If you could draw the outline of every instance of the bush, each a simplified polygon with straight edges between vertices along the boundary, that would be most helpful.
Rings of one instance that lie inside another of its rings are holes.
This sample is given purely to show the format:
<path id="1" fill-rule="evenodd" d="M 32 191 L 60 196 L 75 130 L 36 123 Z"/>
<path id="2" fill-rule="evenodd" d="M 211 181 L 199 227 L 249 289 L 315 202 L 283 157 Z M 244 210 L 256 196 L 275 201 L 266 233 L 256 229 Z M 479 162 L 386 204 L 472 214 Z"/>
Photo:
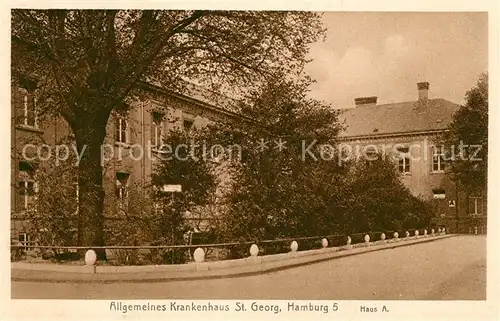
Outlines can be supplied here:
<path id="1" fill-rule="evenodd" d="M 53 260 L 58 261 L 56 262 L 67 261 L 76 261 L 80 260 L 80 253 L 76 252 L 62 251 L 64 252 L 56 253 L 54 255 Z"/>
<path id="2" fill-rule="evenodd" d="M 26 257 L 26 253 L 23 248 L 19 247 L 20 248 L 11 248 L 11 261 L 18 261 L 22 260 Z"/>
<path id="3" fill-rule="evenodd" d="M 41 255 L 42 259 L 46 260 L 50 260 L 55 259 L 55 252 L 53 250 L 49 249 L 42 252 Z"/>

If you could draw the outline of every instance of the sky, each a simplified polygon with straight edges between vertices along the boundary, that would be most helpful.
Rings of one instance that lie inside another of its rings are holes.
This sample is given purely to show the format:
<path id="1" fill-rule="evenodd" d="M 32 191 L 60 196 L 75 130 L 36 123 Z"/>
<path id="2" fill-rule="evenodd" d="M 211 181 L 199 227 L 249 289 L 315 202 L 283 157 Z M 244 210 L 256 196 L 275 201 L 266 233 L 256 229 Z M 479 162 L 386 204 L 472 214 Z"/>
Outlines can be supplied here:
<path id="1" fill-rule="evenodd" d="M 311 45 L 310 57 L 314 60 L 307 66 L 306 72 L 318 81 L 311 88 L 311 96 L 331 103 L 333 108 L 347 108 L 354 107 L 354 97 L 378 96 L 378 104 L 416 100 L 418 95 L 416 82 L 426 81 L 430 83 L 429 98 L 443 98 L 459 104 L 463 104 L 466 91 L 475 85 L 480 74 L 488 70 L 488 13 L 474 12 L 440 13 L 422 12 L 418 13 L 368 12 L 328 12 L 323 14 L 324 26 L 328 29 L 326 41 Z"/>

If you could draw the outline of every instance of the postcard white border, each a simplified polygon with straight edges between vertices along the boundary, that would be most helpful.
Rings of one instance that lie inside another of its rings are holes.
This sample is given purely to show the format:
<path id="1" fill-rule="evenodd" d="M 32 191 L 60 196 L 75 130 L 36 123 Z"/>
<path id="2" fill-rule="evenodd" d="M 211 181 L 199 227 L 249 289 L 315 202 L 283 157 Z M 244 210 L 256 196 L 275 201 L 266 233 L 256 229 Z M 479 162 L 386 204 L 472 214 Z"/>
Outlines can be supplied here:
<path id="1" fill-rule="evenodd" d="M 255 1 L 204 0 L 194 1 L 162 1 L 158 0 L 140 1 L 34 1 L 11 1 L 1 5 L 1 28 L 3 43 L 1 51 L 2 84 L 1 88 L 3 104 L 0 131 L 3 138 L 0 142 L 2 153 L 0 159 L 2 170 L 0 225 L 2 229 L 0 244 L 0 252 L 2 259 L 0 267 L 0 320 L 22 320 L 43 319 L 52 320 L 123 319 L 123 314 L 109 310 L 109 300 L 10 300 L 10 261 L 9 257 L 10 169 L 10 140 L 5 139 L 10 136 L 10 80 L 10 8 L 50 7 L 55 8 L 114 8 L 126 6 L 130 8 L 155 8 L 188 9 L 192 8 L 223 9 L 296 10 L 335 11 L 465 11 L 487 11 L 489 15 L 489 44 L 490 124 L 496 124 L 500 122 L 499 90 L 499 24 L 498 3 L 494 1 L 474 1 L 466 0 L 444 1 L 392 1 L 387 0 L 341 1 L 263 1 L 259 4 Z M 283 313 L 276 316 L 254 313 L 237 314 L 233 312 L 227 313 L 179 313 L 173 314 L 158 312 L 127 313 L 127 319 L 145 319 L 222 320 L 248 320 L 258 318 L 262 319 L 305 320 L 312 318 L 333 320 L 338 319 L 379 319 L 387 320 L 416 319 L 445 320 L 498 319 L 500 297 L 499 292 L 499 227 L 499 216 L 495 209 L 500 208 L 500 197 L 496 197 L 500 167 L 498 165 L 500 147 L 498 126 L 490 125 L 489 140 L 488 227 L 487 245 L 488 257 L 488 273 L 487 301 L 338 301 L 342 307 L 341 311 L 324 315 L 304 313 Z M 390 313 L 363 314 L 358 311 L 361 304 L 381 306 L 385 304 L 391 309 Z M 151 301 L 127 301 L 127 303 L 146 303 Z M 217 301 L 217 303 L 231 303 L 235 301 Z M 197 302 L 209 302 L 205 300 Z"/>

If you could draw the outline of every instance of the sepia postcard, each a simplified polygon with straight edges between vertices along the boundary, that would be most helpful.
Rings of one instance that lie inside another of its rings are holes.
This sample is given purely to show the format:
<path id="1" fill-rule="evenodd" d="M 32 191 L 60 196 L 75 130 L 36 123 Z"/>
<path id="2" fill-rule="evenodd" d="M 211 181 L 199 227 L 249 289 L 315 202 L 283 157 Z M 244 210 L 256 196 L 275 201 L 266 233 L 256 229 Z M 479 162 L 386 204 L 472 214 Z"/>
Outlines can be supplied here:
<path id="1" fill-rule="evenodd" d="M 411 319 L 498 320 L 499 278 L 496 176 L 499 62 L 498 5 L 491 1 L 405 1 L 351 1 L 236 3 L 205 2 L 13 1 L 2 6 L 4 87 L 4 136 L 3 179 L 2 296 L 0 320 L 49 319 L 199 319 L 208 320 Z"/>

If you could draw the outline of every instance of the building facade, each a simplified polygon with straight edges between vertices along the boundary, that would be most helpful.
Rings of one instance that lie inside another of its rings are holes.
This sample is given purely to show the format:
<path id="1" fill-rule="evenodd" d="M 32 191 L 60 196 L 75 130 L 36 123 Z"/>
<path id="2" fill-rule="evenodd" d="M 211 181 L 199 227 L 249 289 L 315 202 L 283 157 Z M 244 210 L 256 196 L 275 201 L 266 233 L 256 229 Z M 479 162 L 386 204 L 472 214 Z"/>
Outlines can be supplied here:
<path id="1" fill-rule="evenodd" d="M 145 186 L 149 184 L 151 175 L 158 160 L 158 150 L 166 133 L 175 128 L 187 131 L 195 127 L 201 127 L 211 122 L 232 122 L 239 119 L 239 115 L 228 108 L 216 106 L 209 101 L 210 94 L 199 87 L 192 86 L 189 90 L 190 95 L 181 95 L 151 84 L 141 84 L 142 89 L 146 92 L 145 98 L 132 107 L 126 116 L 112 115 L 108 121 L 107 134 L 103 146 L 103 154 L 106 158 L 103 168 L 103 184 L 106 192 L 105 201 L 106 214 L 120 210 L 120 204 L 126 204 L 128 196 L 127 187 L 134 185 Z M 36 211 L 36 198 L 40 191 L 37 177 L 43 166 L 44 159 L 51 161 L 46 153 L 63 144 L 71 144 L 73 140 L 69 127 L 63 119 L 56 117 L 39 117 L 34 92 L 35 85 L 12 85 L 11 95 L 11 241 L 15 243 L 27 243 L 34 240 L 27 212 Z M 78 187 L 75 181 L 75 202 L 78 200 Z M 217 106 L 225 106 L 223 102 Z"/>
<path id="2" fill-rule="evenodd" d="M 340 135 L 340 143 L 349 145 L 352 151 L 365 157 L 380 155 L 392 157 L 404 183 L 415 196 L 435 200 L 438 211 L 434 226 L 446 226 L 451 232 L 474 233 L 476 228 L 479 233 L 486 233 L 486 187 L 482 193 L 471 195 L 461 191 L 445 173 L 447 163 L 442 146 L 438 143 L 440 135 L 445 131 L 453 115 L 461 106 L 441 98 L 429 99 L 429 82 L 417 83 L 416 101 L 377 105 L 377 97 L 355 98 L 356 107 L 343 110 L 339 118 L 347 128 Z M 109 120 L 104 145 L 108 154 L 112 154 L 105 166 L 103 183 L 106 191 L 105 204 L 107 214 L 117 210 L 116 203 L 127 203 L 127 188 L 133 184 L 148 185 L 158 157 L 158 148 L 164 135 L 173 128 L 188 130 L 193 127 L 200 127 L 212 122 L 228 122 L 241 121 L 241 116 L 225 106 L 224 102 L 212 103 L 202 89 L 193 86 L 189 95 L 180 95 L 151 84 L 140 84 L 147 93 L 144 99 L 132 107 L 126 116 L 113 115 Z M 72 140 L 71 132 L 64 120 L 56 117 L 42 119 L 37 115 L 36 100 L 32 84 L 12 86 L 11 163 L 11 238 L 13 242 L 27 243 L 33 239 L 26 213 L 35 209 L 35 197 L 38 193 L 37 172 L 40 168 L 40 155 L 35 154 L 43 149 L 25 149 L 28 144 L 39 146 L 44 145 L 49 149 Z M 139 158 L 136 149 L 142 149 L 145 153 Z M 75 186 L 75 203 L 78 198 L 78 186 Z M 200 226 L 193 214 L 193 226 Z"/>
<path id="3" fill-rule="evenodd" d="M 416 96 L 419 98 L 414 101 L 377 105 L 377 97 L 364 97 L 355 99 L 356 107 L 341 111 L 340 119 L 347 128 L 341 135 L 341 141 L 349 146 L 351 151 L 359 157 L 370 157 L 376 155 L 393 159 L 404 183 L 413 195 L 435 202 L 437 209 L 437 217 L 433 223 L 437 226 L 446 226 L 451 232 L 474 233 L 476 226 L 479 233 L 486 233 L 486 188 L 480 193 L 469 195 L 456 186 L 445 173 L 448 160 L 445 152 L 449 147 L 441 145 L 439 139 L 453 119 L 453 115 L 461 106 L 441 98 L 429 99 L 429 82 L 419 82 L 417 86 Z"/>

